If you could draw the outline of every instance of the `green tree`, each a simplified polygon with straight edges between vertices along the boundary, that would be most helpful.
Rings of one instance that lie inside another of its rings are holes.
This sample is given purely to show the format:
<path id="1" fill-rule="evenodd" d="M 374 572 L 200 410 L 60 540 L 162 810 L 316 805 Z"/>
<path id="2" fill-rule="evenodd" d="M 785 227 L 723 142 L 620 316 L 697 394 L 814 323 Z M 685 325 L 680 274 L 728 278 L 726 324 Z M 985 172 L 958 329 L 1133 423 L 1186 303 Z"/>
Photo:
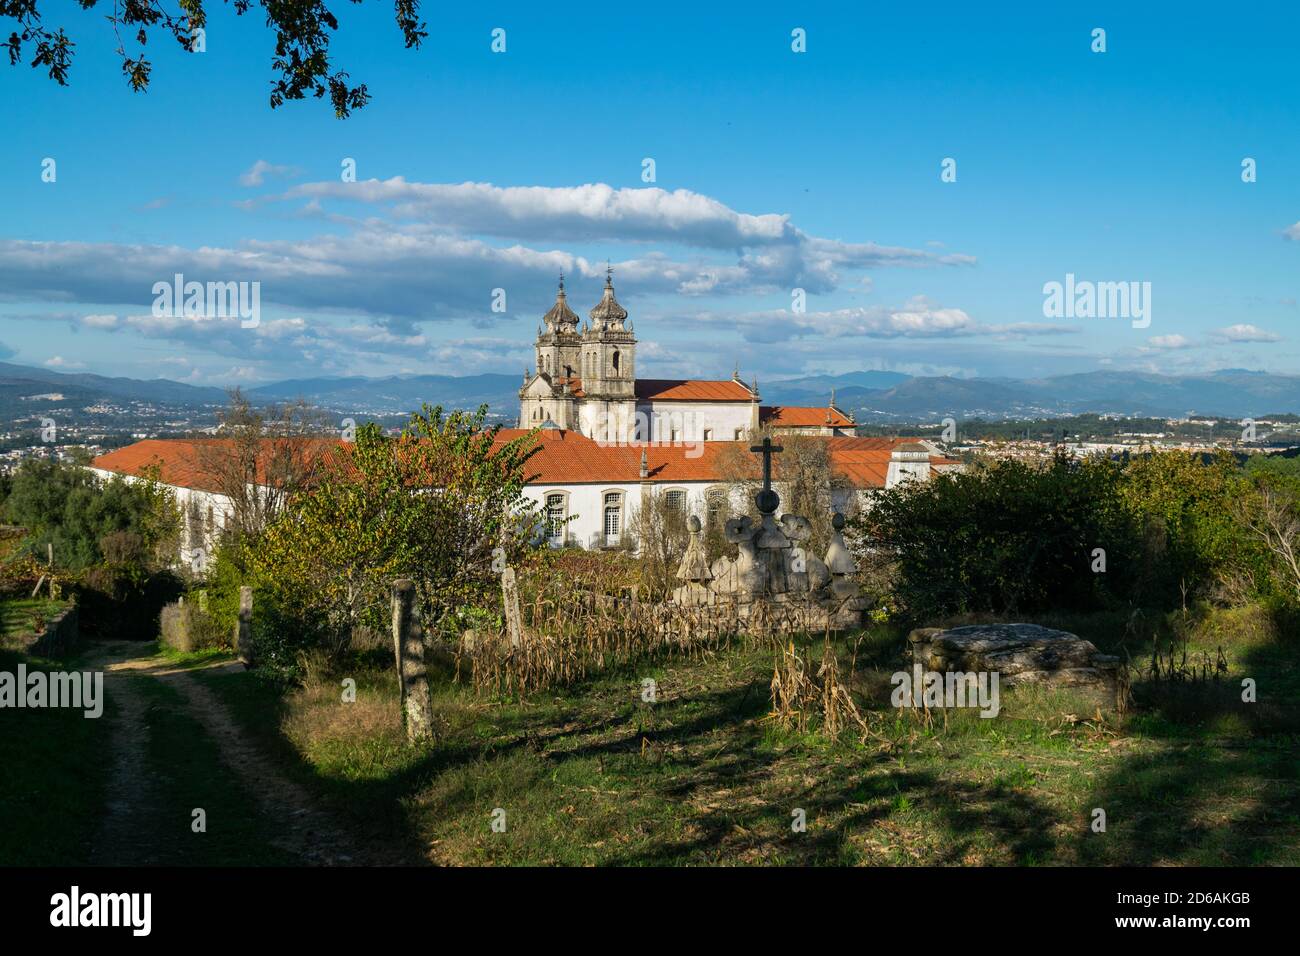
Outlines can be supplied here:
<path id="1" fill-rule="evenodd" d="M 1190 594 L 1203 596 L 1230 575 L 1244 575 L 1256 583 L 1267 574 L 1267 561 L 1259 544 L 1239 520 L 1238 505 L 1254 496 L 1253 485 L 1231 454 L 1223 451 L 1209 458 L 1192 452 L 1170 451 L 1134 458 L 1125 470 L 1120 492 L 1126 506 L 1136 515 L 1147 537 L 1151 559 L 1164 571 L 1166 594 L 1184 589 Z"/>
<path id="2" fill-rule="evenodd" d="M 240 17 L 258 7 L 275 37 L 271 107 L 275 108 L 287 101 L 328 95 L 338 118 L 366 105 L 370 98 L 366 84 L 350 85 L 349 73 L 332 68 L 330 42 L 339 25 L 337 19 L 321 0 L 228 0 Z M 151 31 L 174 40 L 187 52 L 201 51 L 199 36 L 206 37 L 207 16 L 204 0 L 178 0 L 176 14 L 168 11 L 160 0 L 120 0 L 106 9 L 96 0 L 76 0 L 85 11 L 99 7 L 113 34 L 125 77 L 132 91 L 146 91 L 151 79 L 152 65 L 144 53 Z M 40 0 L 0 0 L 0 16 L 14 20 L 16 28 L 4 43 L 13 66 L 30 51 L 32 67 L 45 69 L 52 80 L 66 86 L 76 45 L 62 27 L 48 28 L 42 18 Z M 428 34 L 419 16 L 419 0 L 394 0 L 395 19 L 407 48 L 418 48 Z"/>
<path id="3" fill-rule="evenodd" d="M 174 557 L 180 522 L 173 495 L 151 475 L 142 481 L 128 482 L 119 476 L 103 482 L 84 467 L 52 459 L 27 459 L 15 474 L 5 508 L 7 519 L 28 529 L 27 550 L 42 558 L 52 543 L 57 566 L 76 571 L 107 561 L 119 567 L 136 569 L 141 573 L 166 565 Z"/>
<path id="4" fill-rule="evenodd" d="M 533 540 L 537 519 L 523 492 L 527 462 L 537 448 L 532 434 L 502 443 L 495 442 L 499 428 L 484 428 L 486 406 L 473 415 L 424 406 L 397 438 L 386 437 L 373 422 L 358 430 L 355 443 L 328 467 L 315 485 L 291 501 L 287 510 L 269 526 L 250 553 L 260 586 L 279 614 L 293 620 L 294 641 L 344 646 L 357 625 L 381 630 L 388 626 L 390 589 L 393 579 L 406 576 L 415 583 L 417 608 L 427 634 L 456 631 L 466 617 L 496 604 L 500 570 Z"/>

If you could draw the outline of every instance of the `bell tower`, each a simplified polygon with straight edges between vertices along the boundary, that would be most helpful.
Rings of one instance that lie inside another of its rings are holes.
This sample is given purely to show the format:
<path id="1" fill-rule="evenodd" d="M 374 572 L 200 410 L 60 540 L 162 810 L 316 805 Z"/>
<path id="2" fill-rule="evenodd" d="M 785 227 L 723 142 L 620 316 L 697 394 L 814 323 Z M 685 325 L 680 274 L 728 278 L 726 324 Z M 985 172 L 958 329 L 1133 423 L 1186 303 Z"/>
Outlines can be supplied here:
<path id="1" fill-rule="evenodd" d="M 555 303 L 543 318 L 543 326 L 539 327 L 536 345 L 536 371 L 545 375 L 550 383 L 555 384 L 578 376 L 580 358 L 582 350 L 582 339 L 577 330 L 579 316 L 568 306 L 563 274 L 561 274 Z"/>
<path id="2" fill-rule="evenodd" d="M 591 325 L 582 333 L 582 362 L 580 374 L 586 396 L 611 400 L 635 399 L 635 351 L 636 341 L 631 325 L 626 323 L 629 314 L 617 301 L 612 283 L 612 269 L 607 269 L 607 277 L 602 299 L 590 312 Z"/>
<path id="3" fill-rule="evenodd" d="M 584 432 L 597 440 L 619 442 L 632 440 L 636 407 L 635 384 L 635 356 L 636 340 L 625 309 L 617 301 L 612 283 L 612 268 L 608 268 L 602 300 L 589 312 L 591 323 L 581 334 L 581 358 L 578 372 L 584 394 Z"/>

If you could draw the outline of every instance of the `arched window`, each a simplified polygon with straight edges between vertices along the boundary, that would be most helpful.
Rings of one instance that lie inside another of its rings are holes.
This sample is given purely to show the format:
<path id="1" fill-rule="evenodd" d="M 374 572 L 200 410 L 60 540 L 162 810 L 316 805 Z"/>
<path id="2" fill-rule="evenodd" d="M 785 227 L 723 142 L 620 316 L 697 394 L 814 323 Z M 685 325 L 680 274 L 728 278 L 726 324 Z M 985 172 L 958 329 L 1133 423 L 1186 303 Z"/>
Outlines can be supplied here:
<path id="1" fill-rule="evenodd" d="M 612 354 L 612 366 L 614 375 L 618 376 L 620 372 L 620 354 L 616 349 Z"/>
<path id="2" fill-rule="evenodd" d="M 606 547 L 619 544 L 622 527 L 622 494 L 618 492 L 608 492 L 603 495 L 604 507 L 604 523 L 603 527 Z"/>
<path id="3" fill-rule="evenodd" d="M 564 533 L 565 505 L 565 496 L 560 493 L 548 494 L 546 500 L 546 517 L 548 536 L 552 542 L 562 542 Z"/>
<path id="4" fill-rule="evenodd" d="M 725 517 L 726 503 L 726 492 L 720 488 L 711 488 L 706 494 L 706 517 L 708 525 L 714 525 Z"/>

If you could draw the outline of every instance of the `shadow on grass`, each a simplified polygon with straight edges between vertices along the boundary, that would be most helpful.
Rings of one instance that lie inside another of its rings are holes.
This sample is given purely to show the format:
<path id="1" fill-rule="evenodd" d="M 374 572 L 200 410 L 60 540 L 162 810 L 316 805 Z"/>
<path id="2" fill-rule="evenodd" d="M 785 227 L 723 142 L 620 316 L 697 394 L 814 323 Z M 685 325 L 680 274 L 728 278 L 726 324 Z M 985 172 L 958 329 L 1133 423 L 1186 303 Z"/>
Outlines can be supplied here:
<path id="1" fill-rule="evenodd" d="M 1129 728 L 1155 744 L 1155 750 L 1129 755 L 1110 768 L 1089 796 L 1090 805 L 1107 811 L 1107 834 L 1085 832 L 1078 842 L 1079 858 L 1088 863 L 1223 865 L 1300 864 L 1300 705 L 1300 672 L 1295 663 L 1300 647 L 1294 613 L 1281 609 L 1268 613 L 1267 627 L 1239 646 L 1225 635 L 1232 666 L 1226 675 L 1212 680 L 1153 680 L 1148 674 L 1133 685 L 1138 711 L 1129 721 Z M 1248 677 L 1255 681 L 1256 701 L 1244 702 L 1242 680 Z"/>
<path id="2" fill-rule="evenodd" d="M 492 714 L 493 737 L 468 741 L 466 733 L 417 752 L 379 778 L 352 781 L 320 775 L 266 717 L 266 698 L 244 714 L 262 713 L 261 735 L 293 769 L 353 820 L 418 849 L 429 841 L 429 821 L 459 821 L 452 828 L 471 843 L 496 794 L 507 793 L 535 819 L 553 819 L 536 844 L 517 847 L 509 861 L 577 859 L 621 866 L 717 862 L 860 863 L 862 851 L 853 838 L 879 821 L 915 806 L 922 814 L 907 831 L 926 831 L 937 821 L 937 834 L 927 837 L 926 862 L 961 865 L 973 847 L 1007 860 L 1030 863 L 1050 856 L 1054 811 L 1033 794 L 1013 787 L 958 781 L 936 769 L 890 769 L 891 758 L 868 748 L 812 745 L 812 760 L 798 740 L 787 746 L 762 721 L 769 707 L 767 677 L 750 672 L 726 686 L 685 693 L 648 708 L 637 703 L 628 682 L 608 681 L 567 693 L 580 696 Z M 623 833 L 570 832 L 562 820 L 575 788 L 618 794 L 608 807 L 584 805 L 582 813 L 621 828 Z M 608 845 L 592 856 L 563 843 L 597 840 Z M 803 807 L 809 824 L 806 832 L 793 832 L 790 813 Z M 243 683 L 245 693 L 258 682 L 251 674 L 214 679 Z M 897 846 L 893 861 L 913 862 L 907 845 Z M 233 685 L 223 697 L 238 711 Z"/>
<path id="3" fill-rule="evenodd" d="M 648 664 L 672 691 L 651 708 L 638 702 L 639 669 L 625 668 L 578 686 L 533 695 L 528 703 L 467 704 L 476 717 L 430 746 L 385 757 L 373 777 L 321 773 L 280 731 L 287 710 L 279 690 L 248 673 L 204 680 L 230 681 L 223 696 L 247 729 L 267 743 L 287 766 L 363 830 L 405 845 L 421 860 L 435 837 L 455 860 L 656 865 L 715 862 L 817 864 L 890 863 L 1081 863 L 1097 865 L 1300 863 L 1298 785 L 1295 644 L 1290 632 L 1276 631 L 1273 638 L 1235 647 L 1231 677 L 1202 686 L 1137 683 L 1140 710 L 1127 718 L 1131 735 L 1083 782 L 1055 795 L 1005 773 L 1008 742 L 963 771 L 946 759 L 977 753 L 956 738 L 905 759 L 874 749 L 791 738 L 767 725 L 769 655 L 738 651 L 718 660 Z M 875 636 L 857 646 L 858 668 L 887 667 L 898 660 L 902 641 Z M 511 841 L 485 836 L 488 810 L 503 800 L 516 808 Z M 1094 625 L 1095 643 L 1113 650 L 1121 615 Z M 1240 676 L 1256 677 L 1260 703 L 1240 703 Z M 1087 810 L 1105 808 L 1109 832 L 1091 833 Z M 798 807 L 807 812 L 807 832 L 793 832 L 790 813 Z M 841 645 L 842 655 L 853 654 L 853 641 Z"/>

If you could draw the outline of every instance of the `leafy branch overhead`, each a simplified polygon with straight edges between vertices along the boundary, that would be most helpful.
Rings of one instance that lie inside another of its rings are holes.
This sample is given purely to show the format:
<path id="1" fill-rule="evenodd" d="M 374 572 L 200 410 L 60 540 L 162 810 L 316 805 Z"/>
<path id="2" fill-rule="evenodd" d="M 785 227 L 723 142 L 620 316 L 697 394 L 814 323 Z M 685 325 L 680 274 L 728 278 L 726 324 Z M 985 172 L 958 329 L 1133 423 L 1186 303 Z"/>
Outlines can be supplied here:
<path id="1" fill-rule="evenodd" d="M 276 38 L 270 103 L 273 109 L 287 101 L 328 95 L 338 117 L 343 118 L 370 101 L 365 83 L 350 85 L 350 74 L 331 65 L 329 47 L 332 33 L 338 30 L 338 18 L 319 0 L 226 0 L 240 17 L 256 5 L 263 9 Z M 114 0 L 104 17 L 112 28 L 125 77 L 133 92 L 148 89 L 153 65 L 144 55 L 150 31 L 160 31 L 174 38 L 186 52 L 200 52 L 205 44 L 200 41 L 207 24 L 204 0 L 177 0 L 178 14 L 165 11 L 160 0 Z M 43 23 L 37 0 L 0 0 L 0 16 L 14 20 L 17 27 L 3 43 L 14 66 L 30 54 L 30 66 L 46 70 L 52 80 L 66 86 L 76 45 L 61 26 L 51 29 Z M 408 49 L 419 47 L 428 34 L 419 16 L 419 0 L 394 0 L 395 19 Z M 101 0 L 76 0 L 85 11 L 97 7 Z"/>

